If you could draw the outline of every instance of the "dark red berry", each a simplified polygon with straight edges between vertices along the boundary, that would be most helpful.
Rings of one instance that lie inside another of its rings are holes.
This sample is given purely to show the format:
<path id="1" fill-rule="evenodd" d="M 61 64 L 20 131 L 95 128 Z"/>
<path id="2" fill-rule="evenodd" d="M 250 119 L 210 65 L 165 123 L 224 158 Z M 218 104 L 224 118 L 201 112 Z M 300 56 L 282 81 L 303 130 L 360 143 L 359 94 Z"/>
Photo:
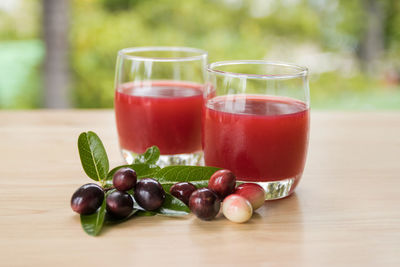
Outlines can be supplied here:
<path id="1" fill-rule="evenodd" d="M 136 185 L 137 177 L 136 173 L 133 169 L 124 167 L 124 168 L 119 169 L 113 176 L 113 184 L 115 188 L 119 191 L 126 191 L 132 189 Z"/>
<path id="2" fill-rule="evenodd" d="M 182 183 L 177 183 L 170 188 L 170 193 L 177 198 L 183 202 L 187 205 L 189 205 L 189 199 L 191 195 L 197 188 L 191 183 L 185 182 L 180 182 Z"/>
<path id="3" fill-rule="evenodd" d="M 212 190 L 222 199 L 231 194 L 234 192 L 236 183 L 236 178 L 234 174 L 231 171 L 227 170 L 219 170 L 212 175 L 209 181 L 208 188 Z"/>
<path id="4" fill-rule="evenodd" d="M 96 184 L 90 183 L 82 186 L 76 190 L 72 196 L 71 201 L 71 206 L 72 210 L 80 214 L 86 215 L 94 213 L 101 205 L 104 199 L 104 192 L 102 188 Z"/>
<path id="5" fill-rule="evenodd" d="M 136 201 L 140 206 L 146 210 L 150 211 L 155 210 L 161 207 L 165 199 L 165 192 L 160 183 L 153 179 L 149 178 L 145 178 L 138 181 L 136 185 L 134 193 L 134 197 Z"/>
<path id="6" fill-rule="evenodd" d="M 191 211 L 199 218 L 203 220 L 210 220 L 214 218 L 218 213 L 220 209 L 220 200 L 218 196 L 211 190 L 207 188 L 202 188 L 193 192 L 189 200 L 189 206 Z"/>
<path id="7" fill-rule="evenodd" d="M 112 217 L 117 218 L 124 218 L 128 216 L 133 210 L 133 201 L 132 197 L 128 193 L 119 191 L 115 191 L 113 192 L 107 196 L 106 201 L 106 205 L 107 213 L 111 215 Z"/>

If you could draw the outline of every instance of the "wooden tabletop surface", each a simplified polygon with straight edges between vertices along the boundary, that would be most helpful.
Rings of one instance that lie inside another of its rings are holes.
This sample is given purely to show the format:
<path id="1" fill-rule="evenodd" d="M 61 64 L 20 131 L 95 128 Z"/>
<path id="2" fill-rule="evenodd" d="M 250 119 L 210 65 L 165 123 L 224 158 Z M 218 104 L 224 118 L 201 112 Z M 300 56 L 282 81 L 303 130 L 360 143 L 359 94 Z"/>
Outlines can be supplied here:
<path id="1" fill-rule="evenodd" d="M 184 218 L 154 217 L 135 218 L 117 226 L 105 228 L 99 237 L 92 237 L 85 234 L 81 228 L 78 217 L 70 208 L 70 197 L 76 188 L 90 181 L 81 169 L 76 142 L 80 132 L 90 130 L 96 131 L 103 141 L 113 166 L 121 163 L 113 114 L 110 110 L 102 111 L 0 111 L 0 266 L 150 266 L 154 265 L 197 266 L 205 264 L 243 266 L 400 266 L 400 112 L 375 113 L 312 112 L 310 146 L 306 168 L 303 178 L 295 194 L 286 199 L 268 202 L 245 224 L 234 224 L 222 217 L 210 222 L 201 221 L 190 215 Z"/>

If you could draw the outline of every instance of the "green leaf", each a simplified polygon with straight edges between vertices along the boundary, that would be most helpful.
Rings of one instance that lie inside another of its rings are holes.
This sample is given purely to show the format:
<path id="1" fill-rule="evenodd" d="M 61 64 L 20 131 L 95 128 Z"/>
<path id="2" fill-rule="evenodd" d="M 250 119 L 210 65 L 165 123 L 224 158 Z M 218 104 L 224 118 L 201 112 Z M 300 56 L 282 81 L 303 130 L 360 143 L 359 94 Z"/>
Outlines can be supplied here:
<path id="1" fill-rule="evenodd" d="M 99 234 L 103 226 L 106 212 L 106 199 L 105 197 L 101 206 L 95 213 L 88 215 L 81 215 L 80 218 L 81 223 L 82 227 L 86 233 L 92 236 L 95 236 Z"/>
<path id="2" fill-rule="evenodd" d="M 156 212 L 163 215 L 174 216 L 181 216 L 186 215 L 190 213 L 190 209 L 181 201 L 168 193 L 166 193 L 166 197 L 162 206 L 162 207 L 155 211 Z"/>
<path id="3" fill-rule="evenodd" d="M 153 216 L 159 214 L 157 215 L 177 216 L 181 216 L 186 215 L 190 213 L 190 209 L 181 201 L 170 194 L 166 192 L 166 197 L 163 204 L 159 209 L 152 211 L 147 211 L 138 205 L 136 201 L 134 201 L 134 208 L 140 210 L 134 215 L 137 216 Z"/>
<path id="4" fill-rule="evenodd" d="M 114 173 L 120 169 L 120 168 L 127 167 L 134 169 L 136 173 L 138 178 L 150 178 L 154 176 L 161 168 L 160 167 L 156 165 L 142 164 L 132 164 L 130 165 L 124 165 L 113 168 L 107 175 L 106 181 L 106 185 L 112 185 L 112 180 Z"/>
<path id="5" fill-rule="evenodd" d="M 142 210 L 138 210 L 138 212 L 134 215 L 137 216 L 153 216 L 157 215 L 157 212 L 149 211 Z"/>
<path id="6" fill-rule="evenodd" d="M 213 173 L 220 169 L 216 167 L 194 166 L 167 166 L 157 172 L 153 177 L 158 180 L 163 186 L 164 190 L 168 192 L 171 186 L 176 183 L 181 182 L 190 182 L 199 188 L 207 186 L 210 178 Z"/>
<path id="7" fill-rule="evenodd" d="M 142 163 L 147 164 L 156 164 L 158 160 L 160 155 L 160 151 L 158 147 L 156 146 L 152 146 L 145 151 L 145 153 L 139 155 L 135 158 L 134 163 L 138 164 Z"/>
<path id="8" fill-rule="evenodd" d="M 102 142 L 98 136 L 93 132 L 90 131 L 81 133 L 78 139 L 78 147 L 81 163 L 84 170 L 87 175 L 92 179 L 96 181 L 100 181 L 106 178 L 107 174 L 109 170 L 109 161 L 105 150 Z"/>
<path id="9" fill-rule="evenodd" d="M 106 225 L 114 225 L 122 223 L 130 219 L 135 216 L 136 216 L 136 213 L 140 210 L 136 209 L 132 209 L 134 210 L 126 217 L 122 219 L 116 219 L 110 216 L 106 216 L 106 220 L 105 221 Z"/>

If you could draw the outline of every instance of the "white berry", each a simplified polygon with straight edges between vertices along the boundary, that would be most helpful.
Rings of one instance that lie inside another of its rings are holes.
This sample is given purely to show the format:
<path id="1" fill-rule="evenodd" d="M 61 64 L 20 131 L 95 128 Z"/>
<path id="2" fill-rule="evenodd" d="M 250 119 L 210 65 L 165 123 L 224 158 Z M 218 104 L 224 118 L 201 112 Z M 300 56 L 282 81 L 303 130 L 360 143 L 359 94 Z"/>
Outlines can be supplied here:
<path id="1" fill-rule="evenodd" d="M 241 223 L 248 221 L 251 218 L 253 211 L 252 205 L 250 203 L 247 199 L 239 195 L 235 194 L 231 194 L 225 198 L 222 205 L 222 209 L 224 216 L 232 222 Z"/>

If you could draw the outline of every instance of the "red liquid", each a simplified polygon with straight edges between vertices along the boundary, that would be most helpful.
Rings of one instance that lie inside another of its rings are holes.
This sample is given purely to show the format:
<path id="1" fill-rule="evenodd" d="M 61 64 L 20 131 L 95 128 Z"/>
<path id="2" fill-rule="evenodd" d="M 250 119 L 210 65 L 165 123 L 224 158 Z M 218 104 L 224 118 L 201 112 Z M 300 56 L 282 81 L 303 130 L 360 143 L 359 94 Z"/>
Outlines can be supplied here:
<path id="1" fill-rule="evenodd" d="M 203 137 L 203 146 L 206 165 L 215 166 L 229 169 L 235 173 L 240 180 L 260 182 L 282 180 L 288 178 L 295 178 L 295 186 L 300 178 L 304 168 L 308 144 L 309 116 L 309 110 L 305 103 L 289 98 L 265 96 L 251 96 L 238 95 L 217 97 L 208 101 L 205 109 Z"/>
<path id="2" fill-rule="evenodd" d="M 116 90 L 115 97 L 115 108 L 117 128 L 119 136 L 119 140 L 121 148 L 138 153 L 142 153 L 150 146 L 154 145 L 158 146 L 162 154 L 171 154 L 192 153 L 201 150 L 201 115 L 203 103 L 203 96 L 202 85 L 178 82 L 154 82 L 150 83 L 143 83 L 139 86 L 132 83 L 124 84 Z"/>

